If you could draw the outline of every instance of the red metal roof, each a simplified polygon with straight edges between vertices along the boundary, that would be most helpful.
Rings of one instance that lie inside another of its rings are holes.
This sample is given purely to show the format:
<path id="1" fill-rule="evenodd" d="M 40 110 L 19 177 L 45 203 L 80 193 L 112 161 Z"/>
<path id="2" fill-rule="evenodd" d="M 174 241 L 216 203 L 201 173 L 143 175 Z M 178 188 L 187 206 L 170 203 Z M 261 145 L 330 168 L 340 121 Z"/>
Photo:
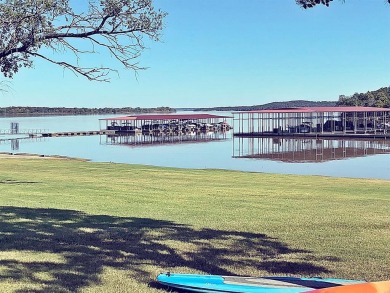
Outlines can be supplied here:
<path id="1" fill-rule="evenodd" d="M 300 113 L 321 112 L 382 112 L 382 111 L 386 112 L 390 112 L 390 108 L 363 107 L 357 107 L 353 106 L 347 107 L 342 106 L 340 107 L 312 107 L 298 108 L 276 109 L 257 110 L 247 111 L 241 111 L 233 112 L 233 114 L 246 113 Z"/>
<path id="2" fill-rule="evenodd" d="M 180 120 L 201 119 L 208 119 L 229 118 L 233 118 L 228 116 L 223 116 L 208 114 L 157 114 L 152 114 L 150 115 L 145 115 L 123 116 L 118 117 L 98 119 L 101 120 Z"/>

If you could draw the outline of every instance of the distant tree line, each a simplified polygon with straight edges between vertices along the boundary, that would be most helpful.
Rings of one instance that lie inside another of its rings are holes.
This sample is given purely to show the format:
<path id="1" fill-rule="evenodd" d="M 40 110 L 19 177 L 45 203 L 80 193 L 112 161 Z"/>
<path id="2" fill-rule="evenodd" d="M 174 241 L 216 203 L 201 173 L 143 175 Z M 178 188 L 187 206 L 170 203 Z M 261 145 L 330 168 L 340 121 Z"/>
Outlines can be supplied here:
<path id="1" fill-rule="evenodd" d="M 337 104 L 339 106 L 360 106 L 373 107 L 390 108 L 390 87 L 384 87 L 374 91 L 369 91 L 366 93 L 356 93 L 351 96 L 340 95 Z"/>
<path id="2" fill-rule="evenodd" d="M 169 113 L 176 112 L 175 109 L 168 107 L 144 108 L 137 107 L 135 108 L 130 107 L 114 108 L 81 108 L 73 107 L 75 108 L 63 107 L 29 107 L 14 106 L 10 107 L 4 107 L 0 108 L 0 116 L 32 116 L 55 115 L 85 115 L 108 114 L 129 114 L 152 113 Z"/>

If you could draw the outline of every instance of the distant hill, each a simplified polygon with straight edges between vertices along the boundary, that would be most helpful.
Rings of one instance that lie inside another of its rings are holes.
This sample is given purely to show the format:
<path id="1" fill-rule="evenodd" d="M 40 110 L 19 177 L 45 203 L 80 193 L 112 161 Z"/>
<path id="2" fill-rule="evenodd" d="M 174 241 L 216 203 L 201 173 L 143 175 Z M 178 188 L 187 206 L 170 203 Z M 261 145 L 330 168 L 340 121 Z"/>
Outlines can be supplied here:
<path id="1" fill-rule="evenodd" d="M 342 106 L 356 106 L 375 107 L 390 108 L 390 87 L 384 87 L 377 90 L 371 91 L 364 93 L 356 93 L 350 96 L 340 95 L 338 101 L 318 101 L 296 100 L 281 102 L 273 102 L 261 105 L 245 106 L 212 107 L 208 108 L 178 108 L 175 110 L 188 111 L 245 111 L 256 110 L 279 109 L 287 108 L 308 107 L 319 107 Z"/>
<path id="2" fill-rule="evenodd" d="M 274 102 L 261 105 L 245 106 L 234 106 L 222 107 L 200 108 L 178 108 L 175 110 L 188 111 L 245 111 L 256 110 L 279 109 L 287 108 L 308 107 L 323 107 L 336 106 L 337 101 L 316 101 L 296 100 L 291 101 L 279 102 Z"/>

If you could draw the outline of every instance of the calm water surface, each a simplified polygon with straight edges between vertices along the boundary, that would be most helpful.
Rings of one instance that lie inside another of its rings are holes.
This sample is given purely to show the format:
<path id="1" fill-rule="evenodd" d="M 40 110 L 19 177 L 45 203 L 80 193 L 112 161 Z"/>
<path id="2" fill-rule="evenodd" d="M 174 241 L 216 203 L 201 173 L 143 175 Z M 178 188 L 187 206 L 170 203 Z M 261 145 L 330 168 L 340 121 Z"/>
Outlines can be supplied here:
<path id="1" fill-rule="evenodd" d="M 1 134 L 1 130 L 10 130 L 10 122 L 18 122 L 20 130 L 32 130 L 38 129 L 52 132 L 59 131 L 76 131 L 99 130 L 99 118 L 113 117 L 121 115 L 95 116 L 34 117 L 0 118 L 0 152 L 25 153 L 33 153 L 47 155 L 60 155 L 84 158 L 99 162 L 110 162 L 186 168 L 199 168 L 224 169 L 259 172 L 311 175 L 320 175 L 338 177 L 371 178 L 390 179 L 390 141 L 328 141 L 285 139 L 276 140 L 271 138 L 239 139 L 233 137 L 231 132 L 223 135 L 211 135 L 181 137 L 181 141 L 174 143 L 168 141 L 164 143 L 156 142 L 145 145 L 141 143 L 142 139 L 137 137 L 137 144 L 132 141 L 136 138 L 120 138 L 115 139 L 105 136 L 58 137 L 48 138 L 9 140 L 10 136 Z M 231 113 L 219 113 L 214 114 L 226 115 Z"/>

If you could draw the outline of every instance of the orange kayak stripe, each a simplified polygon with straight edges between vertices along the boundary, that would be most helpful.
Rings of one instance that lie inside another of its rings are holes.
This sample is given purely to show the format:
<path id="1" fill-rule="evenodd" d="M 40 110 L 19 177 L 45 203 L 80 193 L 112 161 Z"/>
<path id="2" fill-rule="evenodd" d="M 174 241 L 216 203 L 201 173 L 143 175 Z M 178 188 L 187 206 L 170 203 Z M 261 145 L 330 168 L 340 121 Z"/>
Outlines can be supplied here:
<path id="1" fill-rule="evenodd" d="M 341 286 L 311 291 L 309 292 L 314 293 L 390 293 L 390 279 L 389 281 L 375 282 L 371 282 L 367 283 L 357 284 Z"/>

